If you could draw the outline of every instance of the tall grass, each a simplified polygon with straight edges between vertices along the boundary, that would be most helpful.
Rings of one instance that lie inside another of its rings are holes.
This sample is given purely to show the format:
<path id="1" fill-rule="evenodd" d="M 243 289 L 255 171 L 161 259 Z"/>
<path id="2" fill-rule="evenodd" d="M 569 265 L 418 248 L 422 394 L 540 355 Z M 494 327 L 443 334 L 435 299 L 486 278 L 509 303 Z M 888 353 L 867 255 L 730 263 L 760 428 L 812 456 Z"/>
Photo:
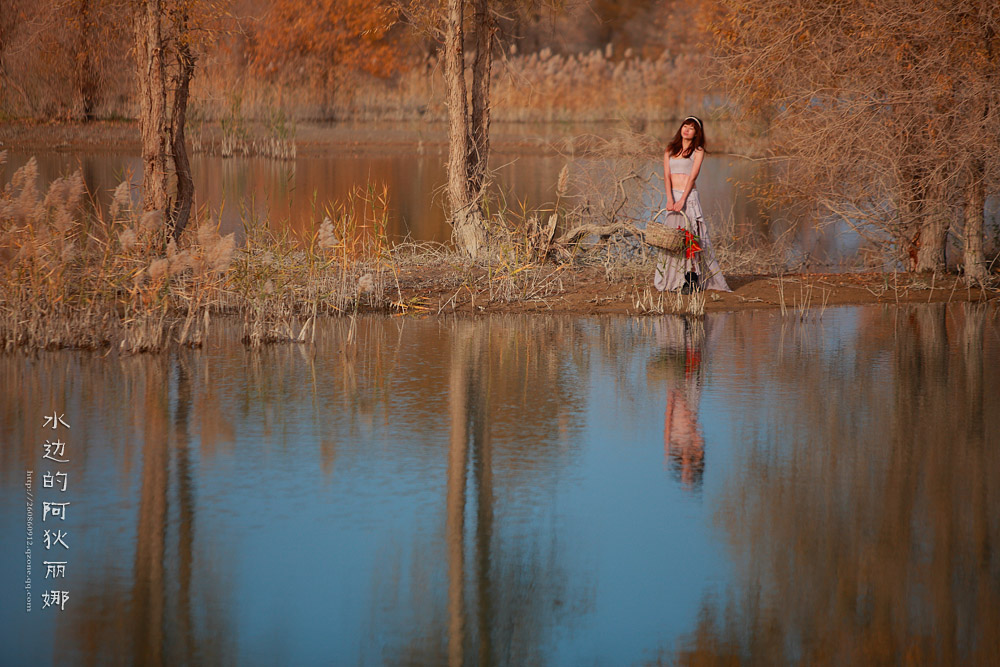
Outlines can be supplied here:
<path id="1" fill-rule="evenodd" d="M 168 239 L 162 213 L 134 211 L 127 182 L 118 187 L 107 215 L 98 206 L 84 206 L 86 193 L 80 173 L 55 180 L 44 193 L 37 186 L 37 165 L 33 159 L 15 173 L 0 195 L 0 346 L 4 349 L 102 348 L 111 347 L 130 352 L 157 351 L 173 345 L 202 346 L 215 314 L 239 315 L 244 321 L 244 339 L 250 346 L 282 340 L 305 340 L 307 324 L 319 314 L 369 308 L 389 308 L 388 278 L 395 272 L 385 232 L 388 206 L 387 192 L 371 188 L 354 192 L 345 202 L 327 207 L 325 220 L 300 238 L 275 230 L 244 212 L 246 243 L 237 249 L 234 234 L 221 235 L 209 214 L 202 210 L 178 244 Z"/>

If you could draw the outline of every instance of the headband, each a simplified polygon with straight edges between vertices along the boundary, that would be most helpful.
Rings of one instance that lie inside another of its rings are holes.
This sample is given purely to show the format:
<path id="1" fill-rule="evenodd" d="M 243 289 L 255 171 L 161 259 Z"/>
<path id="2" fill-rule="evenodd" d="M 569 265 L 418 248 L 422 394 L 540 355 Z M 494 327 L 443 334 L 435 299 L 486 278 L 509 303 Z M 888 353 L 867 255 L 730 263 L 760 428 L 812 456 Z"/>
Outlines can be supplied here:
<path id="1" fill-rule="evenodd" d="M 692 120 L 696 122 L 703 131 L 703 125 L 702 121 L 698 118 L 694 116 L 688 116 L 682 121 L 682 125 L 688 121 L 688 120 Z"/>

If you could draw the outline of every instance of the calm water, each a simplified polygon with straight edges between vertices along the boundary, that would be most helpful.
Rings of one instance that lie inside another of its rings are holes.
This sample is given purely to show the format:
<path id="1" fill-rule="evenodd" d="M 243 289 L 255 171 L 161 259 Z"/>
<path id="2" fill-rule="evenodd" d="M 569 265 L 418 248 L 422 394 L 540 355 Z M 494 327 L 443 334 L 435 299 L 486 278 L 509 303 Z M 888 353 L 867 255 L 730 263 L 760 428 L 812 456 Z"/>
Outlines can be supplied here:
<path id="1" fill-rule="evenodd" d="M 66 352 L 0 356 L 0 664 L 625 664 L 740 659 L 762 663 L 989 663 L 1000 651 L 1000 325 L 997 308 L 936 305 L 901 309 L 843 307 L 802 323 L 771 312 L 711 315 L 703 320 L 606 318 L 370 319 L 325 324 L 314 348 L 283 346 L 252 353 L 235 342 L 240 331 L 220 328 L 209 348 L 159 357 L 119 357 Z M 26 611 L 26 474 L 33 471 L 32 611 Z M 67 464 L 46 461 L 43 442 L 64 441 Z M 44 592 L 68 590 L 64 611 L 43 607 Z M 66 492 L 42 486 L 48 470 L 68 473 Z M 63 530 L 69 549 L 43 546 L 43 530 Z M 70 502 L 64 520 L 42 517 L 45 502 Z M 46 580 L 44 561 L 66 561 L 66 578 Z M 43 428 L 53 411 L 72 428 Z"/>
<path id="2" fill-rule="evenodd" d="M 390 203 L 388 232 L 394 239 L 447 242 L 451 235 L 444 215 L 445 155 L 432 152 L 422 153 L 413 148 L 389 155 L 347 153 L 285 161 L 256 158 L 227 159 L 195 154 L 191 160 L 198 206 L 205 206 L 220 223 L 224 232 L 242 233 L 242 219 L 255 217 L 300 230 L 315 230 L 331 203 L 344 200 L 352 189 L 371 183 L 388 187 Z M 767 222 L 739 184 L 765 178 L 758 163 L 718 154 L 707 157 L 697 184 L 709 222 L 717 231 L 723 221 L 731 221 L 737 234 L 751 233 L 774 239 L 787 238 L 788 222 Z M 554 155 L 515 155 L 494 153 L 490 164 L 497 169 L 497 182 L 509 208 L 517 212 L 538 207 L 550 209 L 556 200 L 556 185 L 560 171 L 568 162 L 578 191 L 593 181 L 593 174 L 605 174 L 597 161 L 583 158 L 569 159 Z M 41 182 L 45 183 L 79 169 L 96 201 L 107 207 L 111 193 L 126 177 L 134 184 L 136 198 L 141 180 L 141 159 L 136 155 L 108 153 L 79 153 L 58 151 L 25 153 L 12 144 L 8 164 L 0 170 L 4 182 L 34 154 L 38 162 Z M 804 226 L 791 232 L 791 264 L 808 257 L 813 268 L 821 269 L 828 263 L 853 258 L 859 238 L 840 224 L 820 229 Z M 640 196 L 643 206 L 653 211 L 663 206 L 662 161 L 654 160 L 639 169 L 651 184 Z M 578 199 L 562 200 L 562 207 L 577 205 Z"/>

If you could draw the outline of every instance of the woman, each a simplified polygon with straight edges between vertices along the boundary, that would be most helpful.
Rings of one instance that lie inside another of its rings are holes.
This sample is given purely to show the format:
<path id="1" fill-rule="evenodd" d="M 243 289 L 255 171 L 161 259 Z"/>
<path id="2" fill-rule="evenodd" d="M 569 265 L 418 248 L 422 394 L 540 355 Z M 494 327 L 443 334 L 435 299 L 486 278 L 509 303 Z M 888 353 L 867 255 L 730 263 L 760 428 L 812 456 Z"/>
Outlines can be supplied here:
<path id="1" fill-rule="evenodd" d="M 691 231 L 698 239 L 690 248 L 678 253 L 667 253 L 661 250 L 654 278 L 654 285 L 659 291 L 680 289 L 686 295 L 697 289 L 709 289 L 721 291 L 730 291 L 712 251 L 700 201 L 695 185 L 705 155 L 703 123 L 698 117 L 690 116 L 685 118 L 673 139 L 668 145 L 664 157 L 664 176 L 668 215 L 665 222 L 669 226 L 684 226 L 683 218 L 669 213 L 683 211 L 691 222 Z"/>

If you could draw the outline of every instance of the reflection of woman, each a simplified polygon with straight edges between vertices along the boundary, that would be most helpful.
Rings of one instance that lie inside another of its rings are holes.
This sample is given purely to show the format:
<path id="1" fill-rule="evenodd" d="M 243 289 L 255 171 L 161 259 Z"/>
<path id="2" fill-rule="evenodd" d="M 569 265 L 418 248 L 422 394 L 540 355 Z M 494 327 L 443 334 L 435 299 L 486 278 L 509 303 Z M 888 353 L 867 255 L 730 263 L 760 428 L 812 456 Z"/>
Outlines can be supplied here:
<path id="1" fill-rule="evenodd" d="M 668 392 L 664 426 L 664 447 L 668 466 L 673 470 L 685 488 L 692 489 L 700 486 L 704 470 L 704 442 L 697 423 L 697 406 L 690 406 L 681 392 L 674 389 Z"/>
<path id="2" fill-rule="evenodd" d="M 667 400 L 664 418 L 664 452 L 666 465 L 686 489 L 693 490 L 700 487 L 705 469 L 705 443 L 698 421 L 702 374 L 702 356 L 706 335 L 706 324 L 704 320 L 673 316 L 668 316 L 654 323 L 656 338 L 660 350 L 650 366 L 650 376 L 655 368 L 655 379 L 664 378 L 667 386 Z"/>
<path id="3" fill-rule="evenodd" d="M 666 149 L 664 159 L 664 175 L 668 212 L 684 212 L 692 224 L 691 232 L 697 237 L 694 245 L 679 253 L 669 253 L 661 251 L 654 278 L 654 285 L 659 291 L 680 289 L 684 293 L 690 293 L 697 289 L 709 289 L 721 291 L 730 291 L 712 251 L 703 212 L 695 182 L 701 168 L 705 153 L 704 147 L 705 141 L 702 121 L 698 117 L 690 116 L 685 119 Z M 667 224 L 672 227 L 680 217 L 668 215 Z"/>

